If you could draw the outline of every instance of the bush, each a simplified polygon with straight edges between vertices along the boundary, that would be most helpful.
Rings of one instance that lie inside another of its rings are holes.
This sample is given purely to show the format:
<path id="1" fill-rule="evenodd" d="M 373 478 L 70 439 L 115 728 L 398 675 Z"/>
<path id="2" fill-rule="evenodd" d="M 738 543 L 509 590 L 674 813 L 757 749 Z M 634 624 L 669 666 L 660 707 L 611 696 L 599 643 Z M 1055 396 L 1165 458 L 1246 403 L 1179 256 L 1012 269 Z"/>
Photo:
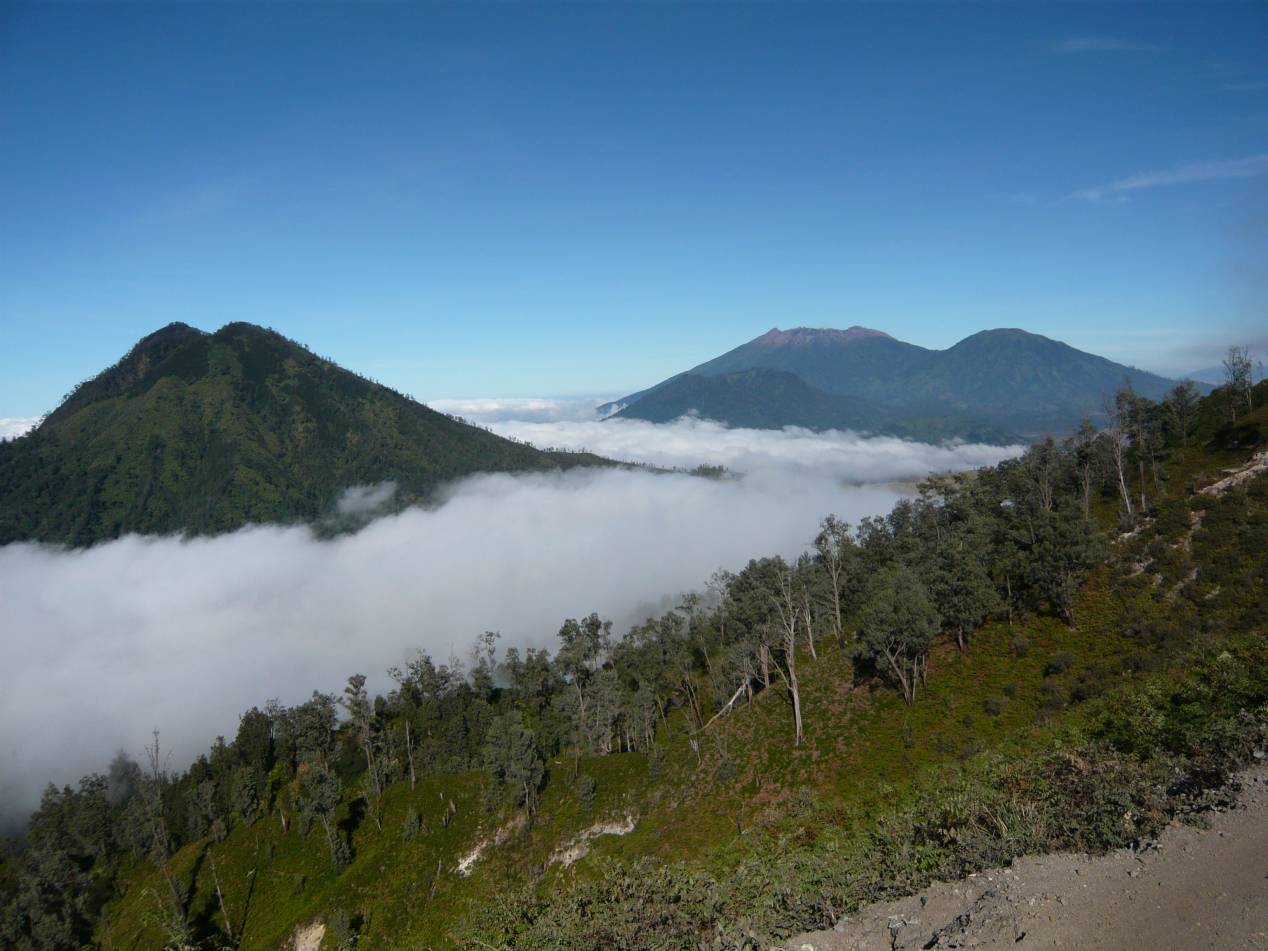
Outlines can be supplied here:
<path id="1" fill-rule="evenodd" d="M 597 792 L 597 784 L 594 778 L 587 774 L 582 774 L 578 777 L 577 786 L 577 797 L 583 811 L 588 814 L 594 809 Z"/>
<path id="2" fill-rule="evenodd" d="M 357 923 L 344 909 L 339 909 L 331 914 L 327 922 L 326 933 L 321 945 L 323 951 L 353 951 L 357 942 Z"/>
<path id="3" fill-rule="evenodd" d="M 1052 656 L 1047 663 L 1044 669 L 1044 677 L 1051 676 L 1063 673 L 1071 668 L 1074 662 L 1072 655 L 1066 652 L 1061 652 Z"/>
<path id="4" fill-rule="evenodd" d="M 996 698 L 989 698 L 984 701 L 983 708 L 986 714 L 993 717 L 998 716 L 1002 713 L 1003 707 L 1003 702 Z"/>
<path id="5" fill-rule="evenodd" d="M 407 812 L 402 827 L 402 834 L 403 838 L 408 839 L 418 834 L 421 830 L 421 819 L 416 809 L 411 806 Z"/>

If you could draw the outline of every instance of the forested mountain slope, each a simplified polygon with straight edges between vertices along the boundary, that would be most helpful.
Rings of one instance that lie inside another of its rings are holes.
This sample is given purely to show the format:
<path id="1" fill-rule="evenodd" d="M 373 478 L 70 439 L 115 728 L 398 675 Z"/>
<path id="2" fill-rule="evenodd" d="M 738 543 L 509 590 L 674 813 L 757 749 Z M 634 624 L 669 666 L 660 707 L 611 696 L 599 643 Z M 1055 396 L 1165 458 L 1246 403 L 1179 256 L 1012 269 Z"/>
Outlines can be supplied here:
<path id="1" fill-rule="evenodd" d="M 813 388 L 793 372 L 763 368 L 753 368 L 714 375 L 682 374 L 651 391 L 618 414 L 622 417 L 667 423 L 690 412 L 708 419 L 721 420 L 732 426 L 755 428 L 801 427 L 819 431 L 834 429 L 936 442 L 956 439 L 975 443 L 1010 444 L 1018 439 L 1002 428 L 959 417 L 935 414 L 920 418 L 858 397 L 837 395 Z"/>
<path id="2" fill-rule="evenodd" d="M 668 613 L 621 633 L 594 615 L 564 621 L 554 651 L 497 652 L 495 638 L 480 638 L 465 670 L 421 656 L 398 672 L 390 695 L 373 699 L 354 675 L 341 695 L 245 712 L 235 735 L 177 775 L 117 758 L 106 775 L 45 796 L 23 850 L 0 868 L 0 940 L 20 948 L 120 947 L 277 948 L 302 929 L 333 947 L 418 948 L 764 948 L 874 901 L 1044 849 L 1107 850 L 1149 836 L 1174 815 L 1195 815 L 1221 802 L 1226 778 L 1268 740 L 1268 506 L 1268 454 L 1268 384 L 1247 395 L 1220 391 L 1183 413 L 1122 393 L 1131 427 L 1044 445 L 990 470 L 933 479 L 889 514 L 849 528 L 829 517 L 803 559 L 757 558 Z"/>
<path id="3" fill-rule="evenodd" d="M 272 331 L 244 323 L 231 323 L 211 335 L 176 322 L 141 340 L 119 363 L 77 387 L 34 433 L 0 445 L 0 543 L 29 539 L 83 545 L 129 532 L 221 532 L 254 522 L 297 522 L 329 515 L 340 493 L 352 486 L 395 481 L 400 503 L 423 499 L 442 482 L 481 471 L 529 471 L 605 463 L 591 455 L 539 451 L 458 421 L 346 370 Z"/>
<path id="4" fill-rule="evenodd" d="M 1128 379 L 1139 394 L 1157 401 L 1175 382 L 1076 349 L 1045 337 L 1014 329 L 987 330 L 971 336 L 945 351 L 930 350 L 897 340 L 881 332 L 858 327 L 841 330 L 798 327 L 787 331 L 775 329 L 737 348 L 645 390 L 608 405 L 620 415 L 652 419 L 639 405 L 657 396 L 656 417 L 686 413 L 702 384 L 685 385 L 694 378 L 714 378 L 754 369 L 778 370 L 796 375 L 817 392 L 867 401 L 878 410 L 878 420 L 888 424 L 900 420 L 919 431 L 922 418 L 966 418 L 979 424 L 1028 435 L 1073 431 L 1084 417 L 1102 418 L 1105 399 Z M 712 418 L 738 426 L 743 405 L 714 401 Z M 777 409 L 767 415 L 777 420 L 794 409 L 791 403 L 772 402 Z"/>

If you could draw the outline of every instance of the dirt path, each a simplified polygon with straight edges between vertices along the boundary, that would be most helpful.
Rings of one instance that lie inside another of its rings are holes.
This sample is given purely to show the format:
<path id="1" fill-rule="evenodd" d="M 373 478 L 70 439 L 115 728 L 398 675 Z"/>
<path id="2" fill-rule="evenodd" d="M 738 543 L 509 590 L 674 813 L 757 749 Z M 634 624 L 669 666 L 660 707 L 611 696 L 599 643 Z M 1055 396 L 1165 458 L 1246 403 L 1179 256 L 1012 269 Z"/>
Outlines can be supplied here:
<path id="1" fill-rule="evenodd" d="M 937 883 L 915 897 L 870 906 L 837 924 L 836 930 L 804 935 L 781 946 L 789 951 L 895 951 L 920 948 L 1029 949 L 1052 948 L 1159 951 L 1198 951 L 1202 949 L 1249 949 L 1268 951 L 1268 763 L 1244 773 L 1238 808 L 1214 814 L 1207 830 L 1174 824 L 1154 843 L 1137 852 L 1123 850 L 1101 857 L 1066 854 L 1021 858 L 1009 868 L 979 873 L 959 883 Z"/>

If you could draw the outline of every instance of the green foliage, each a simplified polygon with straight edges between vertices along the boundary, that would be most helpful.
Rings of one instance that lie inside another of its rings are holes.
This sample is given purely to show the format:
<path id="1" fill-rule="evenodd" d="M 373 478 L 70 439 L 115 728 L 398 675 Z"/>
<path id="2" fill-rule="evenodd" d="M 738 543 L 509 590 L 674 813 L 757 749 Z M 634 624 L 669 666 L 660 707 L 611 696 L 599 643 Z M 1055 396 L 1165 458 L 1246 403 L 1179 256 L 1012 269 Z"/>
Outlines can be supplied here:
<path id="1" fill-rule="evenodd" d="M 889 568 L 877 576 L 869 592 L 866 604 L 860 614 L 859 638 L 861 655 L 887 676 L 899 683 L 907 703 L 914 702 L 917 689 L 924 676 L 926 658 L 941 623 L 941 618 L 929 598 L 926 589 L 913 572 L 903 566 Z"/>
<path id="2" fill-rule="evenodd" d="M 33 434 L 0 444 L 0 543 L 28 539 L 84 545 L 130 532 L 216 533 L 251 523 L 314 521 L 334 516 L 336 500 L 351 486 L 395 482 L 397 505 L 425 499 L 443 482 L 479 471 L 537 471 L 606 463 L 590 455 L 538 451 L 436 412 L 400 394 L 344 370 L 271 331 L 238 322 L 209 335 L 177 323 L 144 339 L 118 364 L 80 386 Z"/>
<path id="3" fill-rule="evenodd" d="M 523 726 L 521 714 L 509 712 L 497 717 L 491 722 L 484 748 L 485 767 L 502 783 L 512 804 L 524 806 L 530 814 L 536 810 L 539 791 L 545 776 L 545 767 L 532 733 Z"/>
<path id="4" fill-rule="evenodd" d="M 593 776 L 586 774 L 581 774 L 577 780 L 577 796 L 579 804 L 585 813 L 593 812 L 597 794 L 597 783 Z"/>
<path id="5" fill-rule="evenodd" d="M 962 416 L 904 412 L 854 396 L 839 395 L 814 388 L 792 372 L 761 368 L 750 368 L 716 375 L 681 374 L 661 384 L 616 414 L 621 417 L 666 423 L 692 413 L 733 426 L 752 428 L 777 428 L 798 426 L 814 430 L 850 429 L 929 442 L 942 442 L 953 439 L 1004 445 L 1015 440 L 1010 431 Z"/>

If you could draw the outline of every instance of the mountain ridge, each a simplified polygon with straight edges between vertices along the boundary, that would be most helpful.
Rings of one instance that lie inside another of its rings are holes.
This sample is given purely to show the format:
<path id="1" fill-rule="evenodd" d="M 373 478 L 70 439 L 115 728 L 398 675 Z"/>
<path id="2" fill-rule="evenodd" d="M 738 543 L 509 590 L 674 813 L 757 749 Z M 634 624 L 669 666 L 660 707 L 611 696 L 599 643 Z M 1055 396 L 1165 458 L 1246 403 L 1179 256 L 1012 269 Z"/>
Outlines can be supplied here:
<path id="1" fill-rule="evenodd" d="M 1057 340 L 1016 328 L 991 328 L 971 335 L 944 350 L 933 350 L 893 338 L 884 332 L 856 325 L 847 329 L 797 327 L 783 332 L 777 328 L 692 368 L 599 409 L 624 417 L 644 418 L 637 404 L 677 381 L 677 390 L 683 391 L 682 376 L 712 377 L 758 368 L 794 373 L 812 388 L 826 394 L 865 400 L 908 420 L 935 417 L 963 417 L 982 425 L 1030 436 L 1073 430 L 1084 416 L 1096 417 L 1102 410 L 1102 401 L 1127 380 L 1144 396 L 1159 400 L 1175 381 L 1083 351 Z M 735 424 L 726 408 L 717 406 L 719 422 Z M 670 408 L 662 397 L 656 413 L 663 416 Z M 680 416 L 694 407 L 679 405 Z"/>

